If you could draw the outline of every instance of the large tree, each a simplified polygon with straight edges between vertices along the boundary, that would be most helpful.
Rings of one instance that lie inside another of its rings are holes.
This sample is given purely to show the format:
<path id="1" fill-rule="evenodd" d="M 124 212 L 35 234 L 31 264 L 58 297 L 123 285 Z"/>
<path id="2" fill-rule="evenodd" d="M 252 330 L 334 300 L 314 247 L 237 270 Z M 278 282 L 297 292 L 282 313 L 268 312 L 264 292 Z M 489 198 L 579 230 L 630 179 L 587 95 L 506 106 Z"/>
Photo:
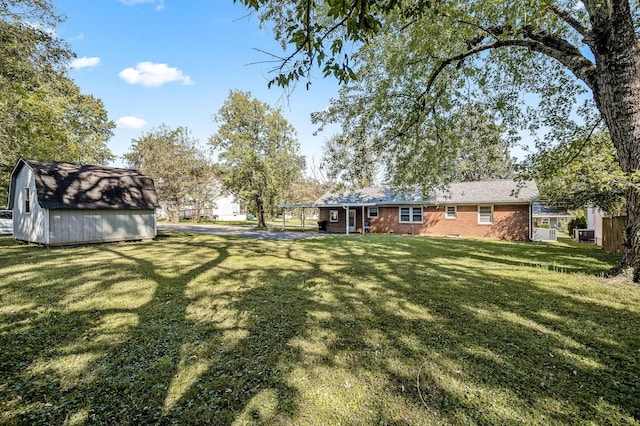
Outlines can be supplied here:
<path id="1" fill-rule="evenodd" d="M 285 201 L 285 196 L 293 183 L 299 180 L 306 162 L 299 152 L 300 148 L 295 130 L 282 115 L 280 109 L 275 109 L 251 96 L 248 92 L 232 91 L 214 118 L 219 125 L 218 132 L 209 139 L 212 147 L 219 152 L 218 157 L 224 186 L 242 201 L 247 208 L 257 213 L 259 227 L 265 227 L 265 213 L 271 216 L 276 213 L 278 203 Z"/>
<path id="2" fill-rule="evenodd" d="M 200 207 L 203 196 L 208 194 L 207 189 L 208 185 L 212 185 L 215 178 L 214 170 L 204 152 L 199 146 L 198 140 L 192 136 L 190 130 L 185 127 L 178 127 L 174 129 L 166 125 L 161 125 L 132 140 L 132 144 L 128 152 L 124 157 L 128 164 L 154 179 L 159 201 L 165 211 L 170 222 L 178 222 L 180 209 L 187 203 L 194 203 Z"/>
<path id="3" fill-rule="evenodd" d="M 68 64 L 73 55 L 67 44 L 55 35 L 55 25 L 62 20 L 48 0 L 8 0 L 0 2 L 0 188 L 7 188 L 10 171 L 19 156 L 51 160 L 98 164 L 105 164 L 114 158 L 107 145 L 115 124 L 109 119 L 101 101 L 90 95 L 82 94 L 77 85 L 67 76 Z M 6 191 L 0 191 L 0 203 L 6 202 Z"/>
<path id="4" fill-rule="evenodd" d="M 373 0 L 322 1 L 290 0 L 241 0 L 243 4 L 261 11 L 262 19 L 274 21 L 276 37 L 294 47 L 279 63 L 273 82 L 284 86 L 303 77 L 310 83 L 311 73 L 319 66 L 326 75 L 333 74 L 344 82 L 355 77 L 353 61 L 346 53 L 359 48 L 360 66 L 379 67 L 378 82 L 370 78 L 367 86 L 378 98 L 370 103 L 377 111 L 394 110 L 399 112 L 392 121 L 373 123 L 397 135 L 388 139 L 391 150 L 401 141 L 404 149 L 422 155 L 425 150 L 419 140 L 439 144 L 432 136 L 446 125 L 463 103 L 481 103 L 501 114 L 502 125 L 522 125 L 525 118 L 538 118 L 537 122 L 527 122 L 534 130 L 551 129 L 540 141 L 546 146 L 559 138 L 577 138 L 574 130 L 584 126 L 570 123 L 575 114 L 590 109 L 575 109 L 585 92 L 590 92 L 594 106 L 608 129 L 622 170 L 631 182 L 640 167 L 640 55 L 638 2 L 625 0 L 502 2 L 491 0 L 463 1 Z M 634 184 L 626 188 L 627 220 L 624 257 L 619 269 L 632 267 L 634 280 L 640 280 L 640 192 Z M 535 93 L 536 109 L 528 110 L 519 106 L 525 102 L 524 92 Z"/>

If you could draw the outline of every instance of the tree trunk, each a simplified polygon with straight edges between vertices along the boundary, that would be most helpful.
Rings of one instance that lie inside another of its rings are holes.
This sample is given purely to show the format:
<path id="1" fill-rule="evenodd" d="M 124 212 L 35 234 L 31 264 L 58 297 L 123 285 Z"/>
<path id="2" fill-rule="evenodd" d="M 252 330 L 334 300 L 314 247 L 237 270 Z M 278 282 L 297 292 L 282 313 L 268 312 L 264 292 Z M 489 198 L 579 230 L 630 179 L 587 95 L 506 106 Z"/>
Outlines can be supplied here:
<path id="1" fill-rule="evenodd" d="M 591 18 L 594 35 L 592 46 L 596 60 L 596 74 L 594 92 L 595 101 L 604 118 L 618 155 L 618 160 L 622 169 L 629 177 L 640 170 L 640 51 L 630 10 L 622 6 L 624 2 L 615 1 L 611 9 L 603 8 L 591 14 Z M 636 282 L 640 280 L 640 191 L 633 185 L 628 188 L 626 200 L 627 218 L 623 260 L 612 272 L 619 273 L 630 267 L 633 271 L 633 278 Z"/>
<path id="2" fill-rule="evenodd" d="M 261 228 L 266 228 L 266 225 L 264 217 L 264 207 L 261 196 L 257 194 L 255 197 L 256 201 L 256 205 L 258 210 L 257 214 L 258 216 L 258 227 Z"/>

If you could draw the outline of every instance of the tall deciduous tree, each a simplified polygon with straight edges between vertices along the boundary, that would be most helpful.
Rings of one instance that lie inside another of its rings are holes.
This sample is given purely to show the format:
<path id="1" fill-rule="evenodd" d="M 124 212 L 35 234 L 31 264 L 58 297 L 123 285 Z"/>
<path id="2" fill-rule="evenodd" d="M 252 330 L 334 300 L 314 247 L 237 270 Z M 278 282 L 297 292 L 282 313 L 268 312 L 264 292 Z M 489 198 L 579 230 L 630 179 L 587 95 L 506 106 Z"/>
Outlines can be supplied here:
<path id="1" fill-rule="evenodd" d="M 106 145 L 116 124 L 109 120 L 101 100 L 89 95 L 82 94 L 77 86 L 67 75 L 68 63 L 73 54 L 66 43 L 55 35 L 55 25 L 62 20 L 49 0 L 8 0 L 0 2 L 0 188 L 7 188 L 10 170 L 19 156 L 83 163 L 104 164 L 115 158 Z M 0 203 L 6 202 L 6 191 L 0 191 Z"/>
<path id="2" fill-rule="evenodd" d="M 217 133 L 210 138 L 209 142 L 215 150 L 219 151 L 218 158 L 224 186 L 244 203 L 248 209 L 257 213 L 259 227 L 265 227 L 265 213 L 273 216 L 276 212 L 278 203 L 284 201 L 284 197 L 293 183 L 299 179 L 305 164 L 304 158 L 298 153 L 300 149 L 295 130 L 282 115 L 281 111 L 251 97 L 249 92 L 231 91 L 227 99 L 213 119 L 220 124 Z"/>
<path id="3" fill-rule="evenodd" d="M 361 89 L 370 89 L 374 112 L 395 110 L 397 114 L 381 114 L 375 124 L 389 130 L 389 153 L 401 142 L 403 149 L 427 156 L 429 151 L 420 141 L 438 141 L 429 136 L 450 124 L 450 120 L 463 104 L 480 103 L 500 113 L 505 125 L 522 125 L 525 118 L 539 118 L 537 122 L 528 121 L 532 130 L 551 129 L 547 137 L 539 140 L 545 148 L 559 138 L 576 139 L 580 123 L 571 124 L 575 112 L 588 112 L 589 108 L 575 109 L 580 97 L 590 91 L 594 106 L 609 130 L 621 169 L 630 182 L 640 167 L 640 20 L 637 1 L 624 0 L 584 0 L 513 2 L 486 0 L 453 1 L 387 0 L 310 1 L 302 0 L 240 0 L 243 4 L 261 11 L 262 19 L 274 21 L 276 35 L 282 42 L 293 46 L 293 51 L 283 59 L 272 82 L 283 86 L 303 77 L 310 83 L 311 72 L 319 66 L 326 75 L 333 74 L 343 81 L 352 79 L 358 66 L 369 67 L 371 77 L 361 84 Z M 624 257 L 619 269 L 632 268 L 634 280 L 640 280 L 640 190 L 634 185 L 628 185 L 626 191 L 627 219 Z M 520 108 L 524 102 L 523 91 L 536 93 L 539 101 L 534 110 Z M 361 45 L 357 66 L 345 52 Z"/>
<path id="4" fill-rule="evenodd" d="M 191 134 L 188 128 L 184 127 L 171 128 L 165 125 L 161 125 L 133 140 L 129 151 L 124 157 L 128 164 L 154 179 L 159 201 L 166 212 L 170 222 L 178 222 L 180 209 L 187 202 L 193 202 L 195 197 L 200 197 L 203 191 L 201 186 L 211 184 L 214 178 L 213 169 L 203 152 L 198 146 L 198 142 Z"/>

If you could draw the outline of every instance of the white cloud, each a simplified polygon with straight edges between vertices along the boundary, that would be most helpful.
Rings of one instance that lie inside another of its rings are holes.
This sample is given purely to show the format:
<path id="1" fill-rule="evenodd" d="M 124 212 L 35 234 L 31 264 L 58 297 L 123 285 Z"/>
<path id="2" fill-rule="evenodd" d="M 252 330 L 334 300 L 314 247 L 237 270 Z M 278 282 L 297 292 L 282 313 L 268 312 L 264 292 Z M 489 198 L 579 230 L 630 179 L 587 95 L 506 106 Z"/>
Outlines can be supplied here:
<path id="1" fill-rule="evenodd" d="M 124 128 L 139 129 L 147 125 L 148 122 L 141 118 L 136 117 L 132 116 L 124 116 L 115 121 L 118 128 Z"/>
<path id="2" fill-rule="evenodd" d="M 127 6 L 133 6 L 139 4 L 155 4 L 155 10 L 159 11 L 165 9 L 164 0 L 119 0 L 121 3 Z"/>
<path id="3" fill-rule="evenodd" d="M 129 84 L 140 84 L 147 87 L 160 86 L 166 83 L 173 82 L 180 82 L 184 85 L 190 85 L 194 83 L 189 76 L 184 75 L 182 71 L 174 67 L 170 67 L 166 64 L 159 64 L 146 61 L 138 63 L 135 68 L 126 68 L 119 73 L 119 76 Z"/>
<path id="4" fill-rule="evenodd" d="M 100 62 L 100 58 L 98 57 L 81 57 L 83 58 L 78 58 L 73 60 L 70 64 L 70 68 L 74 69 L 89 68 L 97 66 Z"/>

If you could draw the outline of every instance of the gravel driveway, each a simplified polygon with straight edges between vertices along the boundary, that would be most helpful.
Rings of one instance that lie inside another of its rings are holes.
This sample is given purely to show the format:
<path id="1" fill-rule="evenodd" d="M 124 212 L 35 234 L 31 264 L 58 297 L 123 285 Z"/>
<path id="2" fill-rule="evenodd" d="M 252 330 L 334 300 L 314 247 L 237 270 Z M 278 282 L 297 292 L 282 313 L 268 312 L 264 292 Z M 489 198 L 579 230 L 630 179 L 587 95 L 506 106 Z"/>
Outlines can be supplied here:
<path id="1" fill-rule="evenodd" d="M 238 237 L 277 241 L 294 240 L 325 236 L 328 234 L 315 232 L 270 231 L 265 230 L 245 229 L 239 226 L 211 225 L 170 224 L 158 224 L 158 230 L 178 231 L 202 234 L 206 234 Z"/>

